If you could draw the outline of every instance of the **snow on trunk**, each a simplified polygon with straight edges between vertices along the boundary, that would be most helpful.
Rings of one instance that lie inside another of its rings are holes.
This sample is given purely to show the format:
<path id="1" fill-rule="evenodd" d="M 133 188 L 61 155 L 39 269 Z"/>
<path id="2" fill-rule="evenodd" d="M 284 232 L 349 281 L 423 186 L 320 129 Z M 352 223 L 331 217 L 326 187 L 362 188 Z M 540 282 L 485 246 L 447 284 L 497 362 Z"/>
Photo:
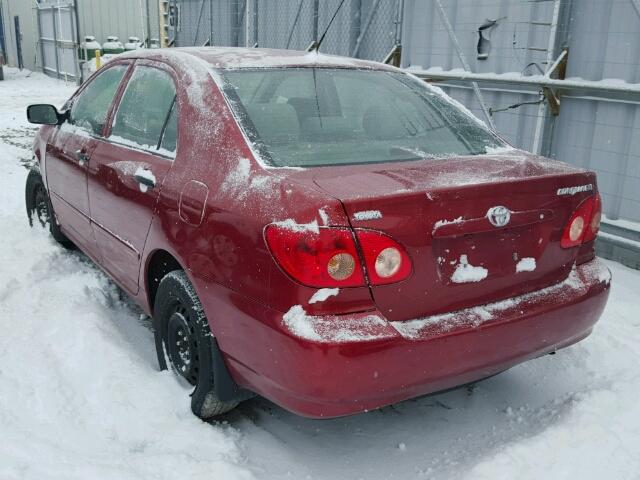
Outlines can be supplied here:
<path id="1" fill-rule="evenodd" d="M 479 266 L 474 266 L 468 263 L 467 255 L 461 255 L 457 266 L 450 280 L 455 283 L 463 283 L 478 282 L 486 278 L 488 274 L 488 270 L 486 268 Z"/>

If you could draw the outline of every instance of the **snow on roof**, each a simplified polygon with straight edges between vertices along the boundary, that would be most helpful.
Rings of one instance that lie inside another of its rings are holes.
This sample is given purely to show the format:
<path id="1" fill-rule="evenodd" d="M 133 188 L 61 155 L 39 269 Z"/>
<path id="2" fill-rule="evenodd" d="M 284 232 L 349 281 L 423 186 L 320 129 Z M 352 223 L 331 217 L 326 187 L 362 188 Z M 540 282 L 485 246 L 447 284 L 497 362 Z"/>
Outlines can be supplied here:
<path id="1" fill-rule="evenodd" d="M 232 47 L 183 47 L 167 49 L 142 49 L 123 54 L 128 56 L 158 58 L 165 57 L 167 52 L 175 61 L 179 56 L 186 59 L 190 56 L 203 60 L 215 68 L 226 69 L 285 67 L 308 67 L 313 66 L 386 70 L 395 70 L 395 67 L 375 62 L 313 52 L 271 49 Z"/>

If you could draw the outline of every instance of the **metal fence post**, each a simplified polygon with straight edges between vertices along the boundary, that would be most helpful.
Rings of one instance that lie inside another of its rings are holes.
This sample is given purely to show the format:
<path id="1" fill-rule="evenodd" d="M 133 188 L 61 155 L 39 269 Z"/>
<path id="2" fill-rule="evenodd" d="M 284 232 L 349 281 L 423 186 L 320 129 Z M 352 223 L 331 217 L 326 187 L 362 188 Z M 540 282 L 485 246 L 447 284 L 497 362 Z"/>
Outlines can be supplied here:
<path id="1" fill-rule="evenodd" d="M 404 4 L 404 0 L 397 0 L 397 10 L 395 36 L 395 44 L 399 46 L 402 42 L 402 34 L 403 20 Z"/>
<path id="2" fill-rule="evenodd" d="M 209 41 L 209 46 L 213 46 L 214 44 L 213 38 L 214 30 L 213 6 L 213 0 L 209 0 L 209 26 L 210 30 Z"/>
<path id="3" fill-rule="evenodd" d="M 313 41 L 316 42 L 318 41 L 319 13 L 319 0 L 313 0 Z"/>
<path id="4" fill-rule="evenodd" d="M 555 23 L 550 34 L 550 39 L 547 58 L 547 76 L 551 75 L 557 67 L 555 63 L 551 65 L 553 59 L 560 59 L 560 55 L 569 35 L 569 27 L 571 19 L 572 4 L 572 0 L 558 0 L 557 13 L 555 7 L 552 24 Z M 534 145 L 537 149 L 532 149 L 534 153 L 538 153 L 545 156 L 550 156 L 552 152 L 554 138 L 553 133 L 558 116 L 548 116 L 548 109 L 545 104 L 541 104 L 538 113 L 542 115 L 539 117 L 540 131 L 537 130 L 538 124 L 536 126 L 536 132 L 538 145 L 536 147 L 534 138 Z"/>
<path id="5" fill-rule="evenodd" d="M 375 0 L 375 1 L 367 17 L 364 27 L 360 33 L 356 42 L 356 44 L 352 51 L 351 57 L 357 57 L 362 43 L 363 38 L 367 33 L 380 4 L 380 0 Z"/>
<path id="6" fill-rule="evenodd" d="M 81 85 L 83 81 L 83 74 L 82 69 L 79 62 L 79 49 L 81 42 L 80 27 L 78 13 L 78 0 L 73 0 L 73 14 L 75 22 L 75 42 L 77 45 L 74 49 L 75 62 L 76 70 L 76 76 L 77 84 Z"/>
<path id="7" fill-rule="evenodd" d="M 232 46 L 239 46 L 239 23 L 238 19 L 239 15 L 239 0 L 231 0 L 230 16 L 230 20 L 231 34 L 232 35 L 231 42 Z"/>
<path id="8" fill-rule="evenodd" d="M 547 49 L 546 64 L 547 72 L 551 73 L 550 67 L 553 62 L 557 39 L 558 22 L 560 15 L 560 8 L 561 0 L 555 0 L 551 24 Z M 548 110 L 545 102 L 542 102 L 538 107 L 537 118 L 532 148 L 533 153 L 541 154 L 541 147 L 543 131 L 549 122 L 548 115 Z"/>
<path id="9" fill-rule="evenodd" d="M 293 37 L 294 32 L 298 23 L 304 0 L 299 0 L 299 2 L 295 18 L 291 27 L 290 30 L 287 42 L 285 48 L 285 49 L 289 49 L 291 41 Z"/>
<path id="10" fill-rule="evenodd" d="M 460 61 L 466 71 L 471 72 L 471 69 L 462 50 L 452 26 L 444 9 L 440 0 L 434 0 L 441 18 Z M 471 82 L 472 87 L 487 121 L 491 129 L 495 130 L 495 126 L 478 85 L 477 82 Z"/>
<path id="11" fill-rule="evenodd" d="M 52 15 L 52 19 L 54 46 L 56 69 L 57 78 L 60 78 L 59 53 L 58 50 L 58 29 L 56 23 L 56 10 L 52 5 L 51 9 Z"/>
<path id="12" fill-rule="evenodd" d="M 36 16 L 38 32 L 38 44 L 40 48 L 40 56 L 42 64 L 42 69 L 44 73 L 45 71 L 46 61 L 43 40 L 42 42 L 43 33 L 41 19 L 41 8 L 38 6 L 36 6 Z"/>
<path id="13" fill-rule="evenodd" d="M 253 45 L 258 45 L 258 23 L 259 19 L 258 12 L 258 0 L 253 0 Z"/>
<path id="14" fill-rule="evenodd" d="M 149 1 L 151 0 L 147 0 L 145 1 L 146 13 L 146 14 L 147 37 L 145 41 L 147 49 L 148 48 L 150 48 L 151 42 L 151 29 L 150 12 L 150 8 Z"/>
<path id="15" fill-rule="evenodd" d="M 352 52 L 356 48 L 357 42 L 361 32 L 362 12 L 362 0 L 352 0 L 351 5 L 350 14 L 350 18 L 351 26 L 349 34 L 349 51 Z"/>

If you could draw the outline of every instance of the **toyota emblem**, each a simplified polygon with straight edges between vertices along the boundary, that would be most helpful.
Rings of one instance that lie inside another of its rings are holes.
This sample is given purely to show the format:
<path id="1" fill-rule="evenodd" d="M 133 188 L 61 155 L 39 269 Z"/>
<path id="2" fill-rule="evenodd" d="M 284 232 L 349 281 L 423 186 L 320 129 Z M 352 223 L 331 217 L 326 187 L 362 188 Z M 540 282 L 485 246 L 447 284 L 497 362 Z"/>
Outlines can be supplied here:
<path id="1" fill-rule="evenodd" d="M 503 227 L 509 223 L 511 215 L 511 211 L 507 208 L 503 206 L 496 206 L 489 209 L 486 215 L 489 221 L 493 226 L 498 227 Z"/>

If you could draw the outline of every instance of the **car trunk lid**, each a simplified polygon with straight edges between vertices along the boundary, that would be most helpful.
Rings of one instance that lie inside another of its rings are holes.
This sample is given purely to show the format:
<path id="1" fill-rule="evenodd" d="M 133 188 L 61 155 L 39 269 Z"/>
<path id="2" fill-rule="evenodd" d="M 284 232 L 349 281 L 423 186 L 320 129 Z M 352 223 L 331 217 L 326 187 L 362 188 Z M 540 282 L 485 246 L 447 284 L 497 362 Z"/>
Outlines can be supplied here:
<path id="1" fill-rule="evenodd" d="M 341 201 L 353 227 L 380 230 L 390 235 L 404 246 L 412 259 L 413 272 L 409 278 L 399 283 L 372 287 L 372 294 L 379 309 L 391 320 L 406 320 L 502 300 L 556 283 L 566 278 L 575 260 L 578 248 L 564 249 L 559 246 L 562 232 L 575 207 L 592 191 L 577 192 L 572 195 L 559 195 L 558 189 L 587 185 L 595 186 L 595 178 L 592 173 L 557 162 L 548 161 L 520 152 L 516 154 L 457 158 L 359 167 L 340 172 L 344 167 L 314 170 L 312 182 Z M 500 214 L 511 213 L 508 223 L 500 225 Z M 506 207 L 493 212 L 493 223 L 487 214 L 497 207 Z"/>

